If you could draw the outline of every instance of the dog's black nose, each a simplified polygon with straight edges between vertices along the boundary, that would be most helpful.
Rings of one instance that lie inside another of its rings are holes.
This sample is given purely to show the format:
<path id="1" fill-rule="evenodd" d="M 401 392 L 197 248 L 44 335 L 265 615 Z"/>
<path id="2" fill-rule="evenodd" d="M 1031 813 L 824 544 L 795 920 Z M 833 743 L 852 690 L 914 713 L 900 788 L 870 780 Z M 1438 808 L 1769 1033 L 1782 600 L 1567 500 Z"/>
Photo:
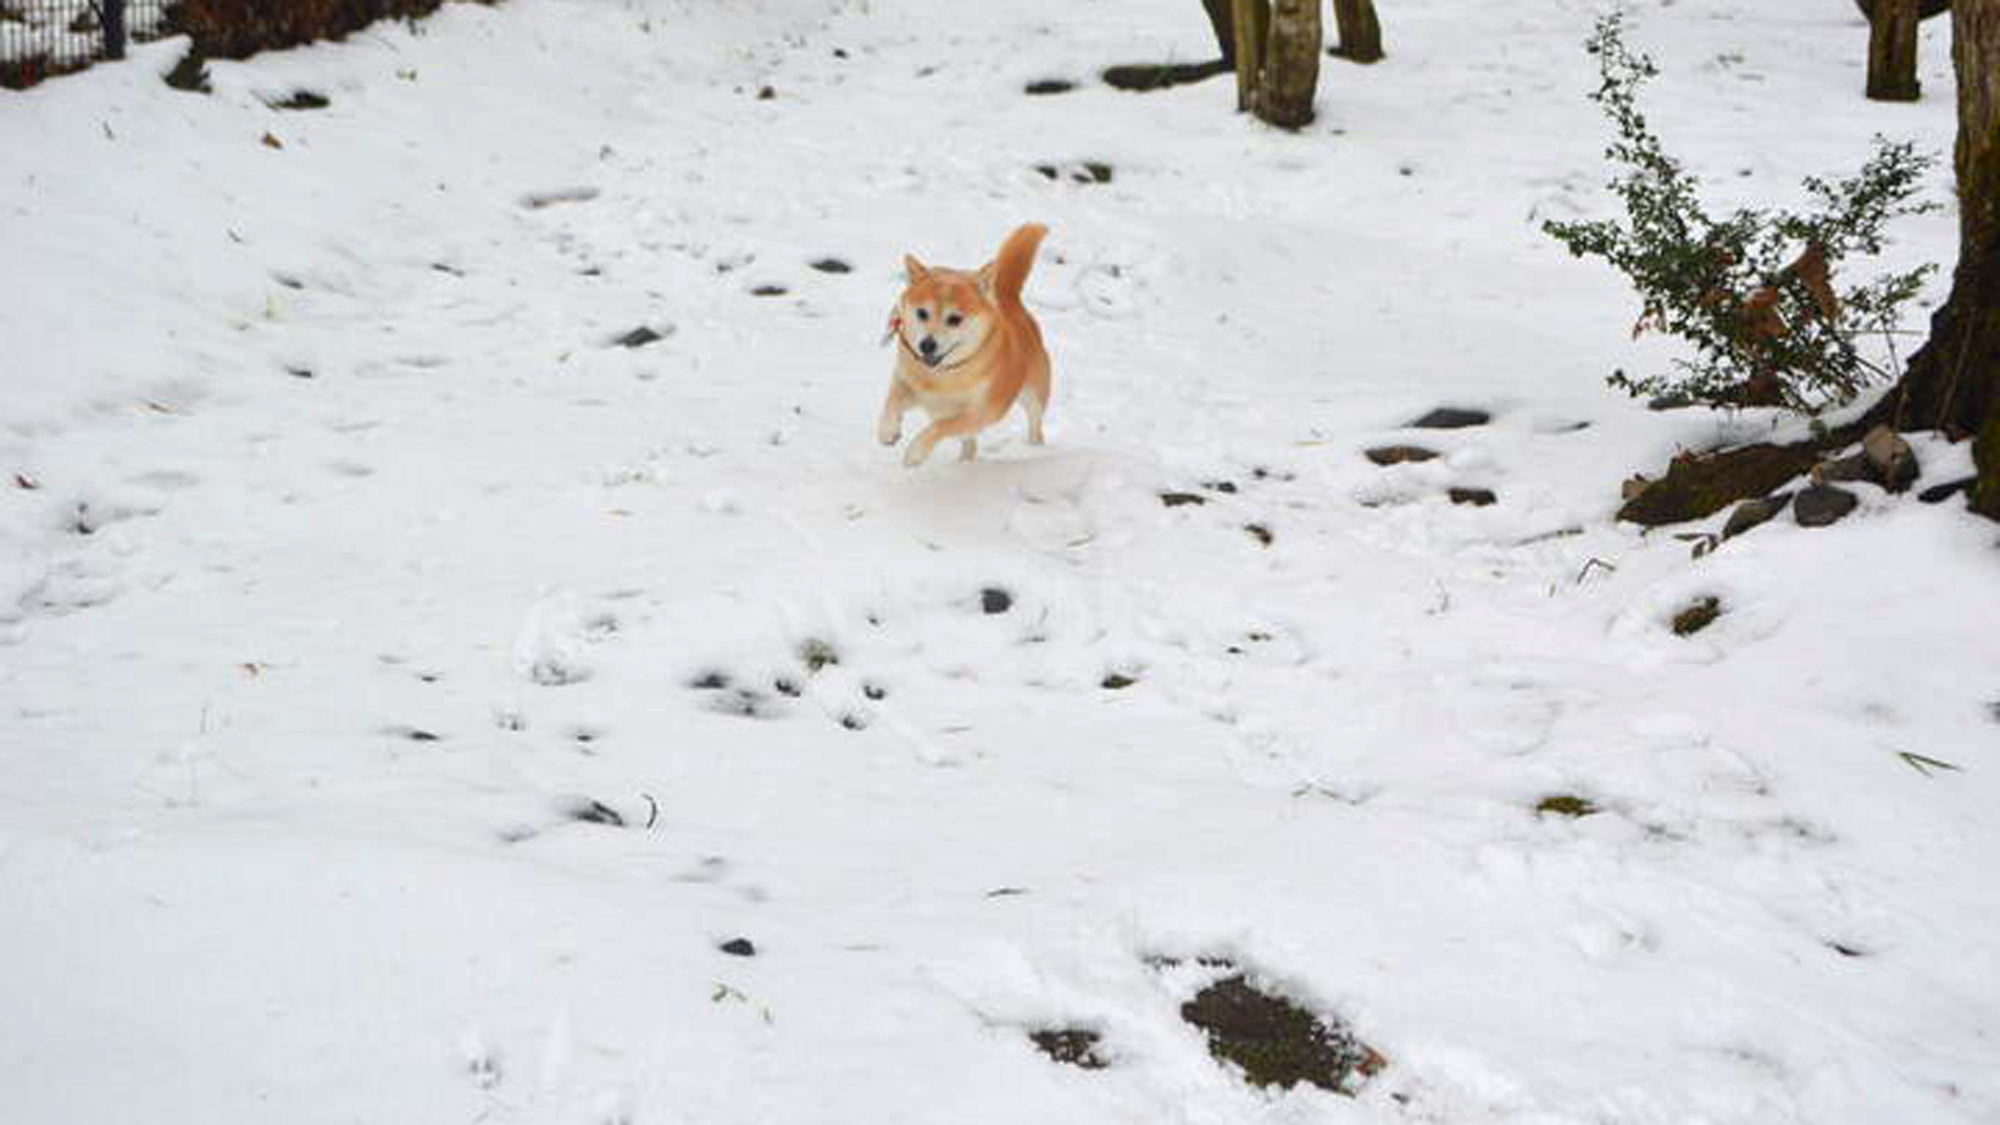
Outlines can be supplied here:
<path id="1" fill-rule="evenodd" d="M 919 350 L 921 354 L 927 358 L 935 354 L 937 348 L 937 344 L 934 338 L 926 336 L 922 338 L 919 344 Z"/>

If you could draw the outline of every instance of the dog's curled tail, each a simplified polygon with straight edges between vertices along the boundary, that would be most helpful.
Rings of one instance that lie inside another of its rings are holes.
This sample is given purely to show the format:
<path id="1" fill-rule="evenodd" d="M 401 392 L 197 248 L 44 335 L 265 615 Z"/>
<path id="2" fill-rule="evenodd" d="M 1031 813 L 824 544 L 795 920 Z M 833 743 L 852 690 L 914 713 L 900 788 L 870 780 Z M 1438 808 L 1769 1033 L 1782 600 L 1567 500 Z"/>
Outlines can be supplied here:
<path id="1" fill-rule="evenodd" d="M 1047 227 L 1039 223 L 1026 223 L 1014 230 L 1001 246 L 994 259 L 992 289 L 996 299 L 1005 304 L 1019 304 L 1022 290 L 1032 267 L 1037 250 L 1047 231 Z"/>

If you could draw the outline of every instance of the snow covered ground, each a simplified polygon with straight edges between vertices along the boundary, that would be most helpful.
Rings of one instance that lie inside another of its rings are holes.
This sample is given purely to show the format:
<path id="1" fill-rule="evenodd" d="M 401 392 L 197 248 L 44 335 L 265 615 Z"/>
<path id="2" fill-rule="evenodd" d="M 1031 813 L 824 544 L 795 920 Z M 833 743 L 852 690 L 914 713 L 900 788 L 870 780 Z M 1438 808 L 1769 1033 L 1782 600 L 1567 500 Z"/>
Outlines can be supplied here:
<path id="1" fill-rule="evenodd" d="M 1235 114 L 1229 81 L 1133 95 L 1094 82 L 1100 65 L 1209 55 L 1199 5 L 1041 0 L 513 0 L 240 64 L 214 63 L 212 97 L 166 89 L 175 43 L 0 101 L 0 1107 L 5 1122 L 762 1122 L 1992 1122 L 2000 1115 L 2000 956 L 1992 939 L 2000 848 L 2000 528 L 1864 485 L 1861 511 L 1823 531 L 1781 519 L 1694 560 L 1687 541 L 1613 522 L 1619 480 L 1686 449 L 1770 432 L 1772 417 L 1646 412 L 1601 381 L 1669 354 L 1628 338 L 1633 296 L 1537 232 L 1540 218 L 1606 213 L 1585 0 L 1384 3 L 1389 61 L 1323 71 L 1318 124 L 1280 135 Z M 1795 203 L 1801 176 L 1852 169 L 1875 131 L 1949 150 L 1951 74 L 1941 25 L 1927 25 L 1920 105 L 1861 101 L 1865 32 L 1846 0 L 1634 4 L 1633 38 L 1664 66 L 1647 107 L 1722 202 Z M 970 267 L 1027 219 L 1053 228 L 1027 292 L 1057 363 L 1049 446 L 1028 448 L 1015 418 L 974 462 L 907 470 L 871 437 L 891 358 L 875 346 L 905 253 Z M 1222 957 L 1353 1030 L 1390 1061 L 1356 1096 L 1250 1088 L 1178 1016 L 1196 981 L 1159 958 Z M 1056 1066 L 1025 1035 L 1050 1026 L 1096 1030 L 1106 1070 Z M 1951 260 L 1950 212 L 1904 223 L 1894 261 Z M 1403 428 L 1438 404 L 1489 410 L 1491 424 L 1443 432 Z M 1919 442 L 1927 486 L 1967 471 L 1967 452 Z M 1377 468 L 1361 450 L 1400 441 L 1441 450 L 1436 461 Z M 1704 594 L 1725 611 L 1706 631 L 1675 637 L 1670 616 Z M 1580 819 L 1535 810 L 1556 794 L 1598 807 Z M 301 87 L 331 99 L 317 111 L 268 107 Z M 1453 505 L 1450 487 L 1493 489 L 1492 506 Z M 1053 76 L 1078 90 L 1028 98 L 1024 83 Z M 1110 164 L 1109 184 L 1070 178 L 1080 161 Z"/>

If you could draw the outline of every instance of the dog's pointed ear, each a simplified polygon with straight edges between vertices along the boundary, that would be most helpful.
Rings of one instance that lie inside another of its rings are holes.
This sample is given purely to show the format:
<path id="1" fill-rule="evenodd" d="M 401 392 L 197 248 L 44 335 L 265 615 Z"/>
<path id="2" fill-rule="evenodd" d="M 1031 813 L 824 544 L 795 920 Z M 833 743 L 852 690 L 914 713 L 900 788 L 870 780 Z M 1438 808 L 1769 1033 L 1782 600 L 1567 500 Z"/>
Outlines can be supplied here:
<path id="1" fill-rule="evenodd" d="M 994 287 L 997 265 L 997 261 L 990 261 L 979 269 L 976 276 L 977 286 L 982 296 L 990 303 L 995 300 L 995 291 Z"/>
<path id="2" fill-rule="evenodd" d="M 904 257 L 904 266 L 910 283 L 914 284 L 922 280 L 928 275 L 929 271 L 927 267 L 912 255 L 906 253 Z"/>

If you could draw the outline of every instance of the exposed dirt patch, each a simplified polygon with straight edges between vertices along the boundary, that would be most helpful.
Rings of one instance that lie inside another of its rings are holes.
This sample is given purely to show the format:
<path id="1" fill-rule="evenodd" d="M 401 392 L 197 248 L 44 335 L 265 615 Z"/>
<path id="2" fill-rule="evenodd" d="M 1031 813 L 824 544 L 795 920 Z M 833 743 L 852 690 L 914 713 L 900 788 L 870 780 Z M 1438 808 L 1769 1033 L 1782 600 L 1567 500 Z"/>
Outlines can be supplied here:
<path id="1" fill-rule="evenodd" d="M 1262 546 L 1268 548 L 1274 543 L 1275 535 L 1268 527 L 1262 524 L 1253 523 L 1245 525 L 1244 530 Z"/>
<path id="2" fill-rule="evenodd" d="M 1601 811 L 1600 807 L 1586 798 L 1571 794 L 1558 794 L 1545 797 L 1536 804 L 1535 810 L 1538 814 L 1560 816 L 1574 819 L 1593 815 Z"/>
<path id="3" fill-rule="evenodd" d="M 570 819 L 580 822 L 597 824 L 610 827 L 624 827 L 626 822 L 621 814 L 603 803 L 593 799 L 581 799 L 566 809 L 566 814 Z"/>
<path id="4" fill-rule="evenodd" d="M 1436 451 L 1413 445 L 1394 445 L 1371 448 L 1365 451 L 1365 455 L 1369 461 L 1380 466 L 1388 466 L 1405 463 L 1418 463 L 1432 460 L 1440 456 Z"/>
<path id="5" fill-rule="evenodd" d="M 981 611 L 989 616 L 1006 613 L 1013 605 L 1013 598 L 1010 592 L 1000 587 L 988 587 L 981 590 L 980 595 Z"/>
<path id="6" fill-rule="evenodd" d="M 665 338 L 664 334 L 650 327 L 641 325 L 615 338 L 612 342 L 617 346 L 633 349 L 640 348 L 659 341 Z"/>
<path id="7" fill-rule="evenodd" d="M 1436 408 L 1409 423 L 1411 428 L 1440 429 L 1455 429 L 1483 425 L 1491 421 L 1491 415 L 1486 411 L 1475 409 L 1444 406 Z"/>
<path id="8" fill-rule="evenodd" d="M 1216 59 L 1198 63 L 1166 63 L 1122 64 L 1109 67 L 1101 72 L 1102 81 L 1115 88 L 1135 92 L 1144 92 L 1197 82 L 1232 72 L 1232 66 L 1225 60 Z"/>
<path id="9" fill-rule="evenodd" d="M 1483 488 L 1453 487 L 1448 490 L 1448 496 L 1453 504 L 1477 506 L 1482 507 L 1494 504 L 1497 500 L 1497 496 L 1492 490 Z"/>
<path id="10" fill-rule="evenodd" d="M 829 257 L 813 261 L 809 265 L 811 269 L 819 272 L 833 274 L 843 274 L 851 272 L 852 267 L 846 261 L 836 258 Z"/>
<path id="11" fill-rule="evenodd" d="M 1024 88 L 1025 93 L 1032 96 L 1042 96 L 1066 93 L 1075 89 L 1076 85 L 1073 81 L 1057 78 L 1047 78 L 1029 82 Z"/>
<path id="12" fill-rule="evenodd" d="M 1206 1032 L 1211 1055 L 1238 1068 L 1247 1082 L 1262 1087 L 1290 1088 L 1302 1082 L 1351 1097 L 1364 1080 L 1387 1065 L 1384 1056 L 1361 1042 L 1343 1025 L 1326 1021 L 1284 997 L 1254 987 L 1242 973 L 1235 973 L 1206 987 L 1181 1007 L 1181 1018 Z"/>
<path id="13" fill-rule="evenodd" d="M 1199 506 L 1207 503 L 1207 499 L 1197 493 L 1169 491 L 1159 493 L 1159 498 L 1165 507 L 1171 508 L 1192 505 Z"/>
<path id="14" fill-rule="evenodd" d="M 304 89 L 296 89 L 289 96 L 282 99 L 267 100 L 266 103 L 271 109 L 291 111 L 324 109 L 331 105 L 330 99 L 319 93 Z"/>
<path id="15" fill-rule="evenodd" d="M 1672 632 L 1678 636 L 1688 636 L 1710 626 L 1721 614 L 1721 604 L 1719 599 L 1713 596 L 1703 596 L 1675 614 L 1671 623 Z"/>
<path id="16" fill-rule="evenodd" d="M 1085 1029 L 1064 1028 L 1034 1030 L 1029 1033 L 1029 1038 L 1039 1050 L 1056 1062 L 1089 1070 L 1103 1069 L 1109 1064 L 1094 1050 L 1102 1038 L 1098 1032 Z"/>
<path id="17" fill-rule="evenodd" d="M 1101 682 L 1101 687 L 1107 690 L 1122 690 L 1133 686 L 1138 682 L 1136 678 L 1118 672 L 1114 672 L 1106 675 Z"/>

